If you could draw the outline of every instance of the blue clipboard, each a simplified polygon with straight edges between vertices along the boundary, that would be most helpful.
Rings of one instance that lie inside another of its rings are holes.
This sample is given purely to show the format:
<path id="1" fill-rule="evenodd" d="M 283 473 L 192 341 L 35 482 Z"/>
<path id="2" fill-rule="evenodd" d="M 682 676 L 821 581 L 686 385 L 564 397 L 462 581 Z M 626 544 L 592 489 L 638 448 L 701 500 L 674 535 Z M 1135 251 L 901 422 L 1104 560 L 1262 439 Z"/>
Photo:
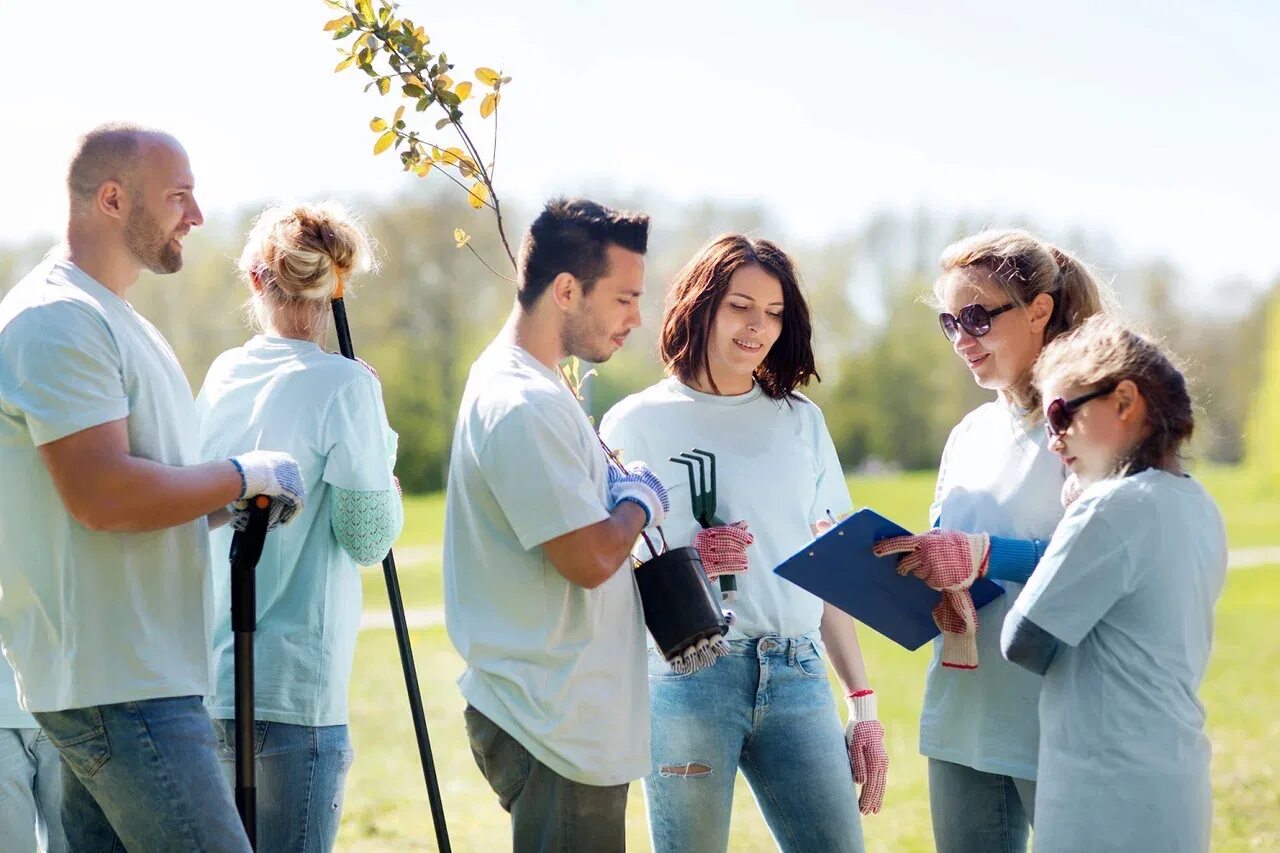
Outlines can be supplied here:
<path id="1" fill-rule="evenodd" d="M 897 570 L 900 554 L 877 558 L 872 551 L 872 545 L 883 538 L 912 533 L 870 509 L 861 509 L 822 534 L 803 549 L 775 568 L 774 572 L 837 607 L 907 649 L 916 650 L 941 633 L 932 618 L 932 609 L 941 601 L 941 593 L 931 589 L 915 577 L 898 575 Z M 969 589 L 979 610 L 1004 592 L 1003 587 L 982 577 Z"/>

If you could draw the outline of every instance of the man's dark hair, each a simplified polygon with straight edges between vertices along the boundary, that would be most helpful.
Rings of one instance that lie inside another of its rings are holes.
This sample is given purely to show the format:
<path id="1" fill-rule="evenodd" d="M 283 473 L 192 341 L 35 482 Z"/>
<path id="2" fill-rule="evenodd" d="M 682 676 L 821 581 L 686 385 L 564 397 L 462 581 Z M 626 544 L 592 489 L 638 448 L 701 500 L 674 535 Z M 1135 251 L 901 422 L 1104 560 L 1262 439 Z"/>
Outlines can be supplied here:
<path id="1" fill-rule="evenodd" d="M 525 309 L 531 308 L 558 274 L 568 272 L 583 284 L 584 293 L 588 293 L 599 279 L 609 272 L 607 249 L 610 244 L 640 254 L 646 253 L 650 218 L 645 214 L 619 211 L 586 199 L 555 198 L 549 201 L 526 233 L 521 246 L 518 300 Z"/>

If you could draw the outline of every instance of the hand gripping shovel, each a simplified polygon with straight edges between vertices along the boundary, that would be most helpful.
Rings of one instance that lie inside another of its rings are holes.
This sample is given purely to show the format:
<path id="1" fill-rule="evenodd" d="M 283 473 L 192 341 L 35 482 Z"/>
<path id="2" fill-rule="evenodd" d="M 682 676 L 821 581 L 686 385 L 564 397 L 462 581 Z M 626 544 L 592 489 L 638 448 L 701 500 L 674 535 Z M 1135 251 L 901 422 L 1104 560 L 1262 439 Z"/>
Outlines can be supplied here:
<path id="1" fill-rule="evenodd" d="M 442 853 L 451 853 L 451 849 L 439 785 L 434 765 L 406 617 L 393 553 L 389 551 L 382 563 L 392 618 L 396 635 L 420 760 L 428 794 L 438 849 Z M 340 352 L 346 358 L 356 360 L 343 295 L 343 284 L 340 277 L 331 302 Z"/>
<path id="2" fill-rule="evenodd" d="M 716 467 L 715 455 L 708 451 L 695 448 L 690 452 L 671 457 L 669 461 L 685 466 L 688 473 L 692 513 L 703 529 L 726 525 L 715 514 L 717 502 Z M 722 601 L 728 605 L 737 600 L 736 578 L 729 573 L 719 578 Z M 694 471 L 695 464 L 698 470 L 696 482 Z"/>
<path id="3" fill-rule="evenodd" d="M 254 634 L 256 627 L 256 593 L 255 571 L 263 550 L 269 518 L 270 498 L 259 495 L 252 499 L 247 527 L 233 535 L 230 551 L 231 575 L 231 624 L 234 636 L 235 770 L 235 800 L 250 846 L 256 850 L 256 808 L 254 690 Z"/>

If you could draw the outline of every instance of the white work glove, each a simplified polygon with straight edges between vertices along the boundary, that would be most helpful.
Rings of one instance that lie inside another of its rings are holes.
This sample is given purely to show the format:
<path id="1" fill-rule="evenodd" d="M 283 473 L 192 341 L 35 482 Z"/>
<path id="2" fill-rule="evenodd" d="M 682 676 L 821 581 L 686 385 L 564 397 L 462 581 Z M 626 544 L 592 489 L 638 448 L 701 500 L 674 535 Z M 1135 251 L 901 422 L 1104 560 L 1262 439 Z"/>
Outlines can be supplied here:
<path id="1" fill-rule="evenodd" d="M 847 696 L 848 720 L 845 732 L 846 744 L 855 781 L 861 788 L 859 803 L 861 813 L 865 815 L 878 813 L 882 806 L 886 785 L 889 760 L 885 746 L 885 735 L 883 727 L 877 716 L 877 705 L 874 691 L 867 689 Z"/>
<path id="2" fill-rule="evenodd" d="M 247 529 L 249 515 L 249 499 L 260 494 L 271 498 L 268 530 L 288 523 L 303 507 L 305 496 L 305 485 L 298 463 L 287 453 L 255 449 L 228 459 L 241 474 L 242 486 L 239 498 L 227 507 L 232 513 L 231 525 L 237 530 Z"/>
<path id="3" fill-rule="evenodd" d="M 608 490 L 609 506 L 611 512 L 621 501 L 632 501 L 641 507 L 646 513 L 646 528 L 655 527 L 661 524 L 670 508 L 669 498 L 665 487 L 651 469 L 644 462 L 634 461 L 627 465 L 625 474 L 610 463 L 608 470 L 609 486 Z"/>

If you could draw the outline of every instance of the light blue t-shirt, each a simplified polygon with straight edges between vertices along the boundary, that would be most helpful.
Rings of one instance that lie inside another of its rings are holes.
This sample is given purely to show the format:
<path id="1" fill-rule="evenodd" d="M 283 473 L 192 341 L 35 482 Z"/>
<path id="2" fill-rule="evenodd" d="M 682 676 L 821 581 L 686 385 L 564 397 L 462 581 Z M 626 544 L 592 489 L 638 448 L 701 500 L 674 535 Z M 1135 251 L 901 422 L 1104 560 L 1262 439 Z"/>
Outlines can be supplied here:
<path id="1" fill-rule="evenodd" d="M 797 637 L 818 632 L 824 606 L 822 600 L 771 571 L 813 540 L 811 526 L 829 511 L 838 517 L 853 507 L 837 454 L 820 409 L 801 394 L 791 401 L 773 400 L 757 385 L 744 395 L 723 396 L 699 392 L 670 377 L 617 403 L 602 420 L 601 437 L 627 461 L 646 461 L 668 489 L 672 508 L 662 526 L 670 548 L 691 545 L 700 527 L 692 514 L 688 469 L 669 458 L 696 447 L 716 454 L 717 517 L 728 524 L 745 519 L 755 540 L 748 548 L 749 571 L 737 576 L 738 598 L 731 607 L 737 618 L 728 635 L 732 639 L 770 635 Z M 634 553 L 643 560 L 651 556 L 642 542 Z"/>
<path id="2" fill-rule="evenodd" d="M 1063 514 L 1060 496 L 1066 473 L 1058 457 L 1049 449 L 1041 421 L 1031 421 L 999 400 L 976 408 L 952 430 L 942 457 L 935 499 L 930 511 L 930 523 L 943 528 L 1021 539 L 1048 540 Z M 978 611 L 977 645 L 979 665 L 975 671 L 941 666 L 941 639 L 935 640 L 921 715 L 920 750 L 925 756 L 971 767 L 984 772 L 1024 779 L 1036 779 L 1040 677 L 1004 659 L 999 646 L 1003 620 L 1023 585 L 997 579 L 1006 592 Z"/>
<path id="3" fill-rule="evenodd" d="M 269 533 L 256 571 L 255 704 L 258 719 L 308 726 L 342 725 L 348 723 L 348 689 L 361 609 L 361 581 L 355 560 L 339 545 L 330 523 L 333 488 L 372 492 L 394 488 L 389 453 L 395 437 L 388 425 L 379 382 L 361 364 L 325 351 L 312 342 L 256 335 L 243 346 L 223 353 L 212 364 L 197 400 L 203 454 L 211 460 L 255 449 L 285 451 L 297 460 L 308 488 L 304 510 L 288 525 Z M 211 533 L 215 605 L 213 645 L 215 689 L 206 702 L 214 718 L 234 717 L 234 639 L 230 623 L 230 577 L 228 555 L 233 532 L 227 525 Z"/>
<path id="4" fill-rule="evenodd" d="M 1211 822 L 1210 745 L 1204 732 L 1205 712 L 1197 696 L 1210 657 L 1214 606 L 1225 582 L 1227 547 L 1223 521 L 1211 497 L 1194 480 L 1151 469 L 1130 477 L 1102 481 L 1088 488 L 1067 514 L 1013 609 L 1064 643 L 1044 675 L 1040 704 L 1040 775 L 1036 798 L 1036 851 L 1158 851 L 1198 853 L 1209 848 Z"/>
<path id="5" fill-rule="evenodd" d="M 0 631 L 6 656 L 18 675 L 19 694 L 27 711 L 42 712 L 156 698 L 205 694 L 208 688 L 208 527 L 204 518 L 159 531 L 129 534 L 88 530 L 69 515 L 36 448 L 94 426 L 126 419 L 131 454 L 173 467 L 199 463 L 197 427 L 190 387 L 163 335 L 125 301 L 66 260 L 49 260 L 40 265 L 0 301 L 0 539 L 6 550 L 0 564 Z"/>
<path id="6" fill-rule="evenodd" d="M 33 729 L 38 727 L 34 718 L 20 707 L 18 697 L 16 679 L 13 671 L 4 657 L 0 654 L 0 728 L 7 729 Z"/>
<path id="7" fill-rule="evenodd" d="M 449 637 L 469 666 L 458 682 L 467 701 L 554 771 L 574 781 L 599 786 L 622 784 L 648 775 L 651 769 L 648 683 L 643 614 L 630 561 L 594 590 L 567 581 L 545 556 L 544 542 L 607 519 L 607 469 L 602 447 L 578 403 L 554 372 L 521 348 L 495 340 L 471 367 L 453 438 L 446 507 L 444 557 L 445 614 Z"/>

